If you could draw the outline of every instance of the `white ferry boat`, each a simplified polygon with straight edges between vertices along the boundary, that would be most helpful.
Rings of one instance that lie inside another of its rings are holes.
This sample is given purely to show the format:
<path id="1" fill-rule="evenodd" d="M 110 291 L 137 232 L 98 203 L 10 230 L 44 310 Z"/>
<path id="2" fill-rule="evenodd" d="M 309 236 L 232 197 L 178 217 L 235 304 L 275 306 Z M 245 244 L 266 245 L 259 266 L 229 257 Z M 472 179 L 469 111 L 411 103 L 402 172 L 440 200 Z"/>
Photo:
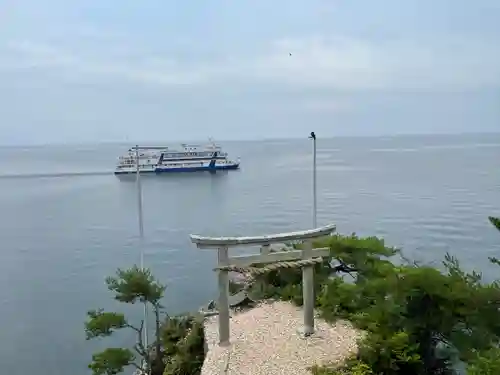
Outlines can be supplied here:
<path id="1" fill-rule="evenodd" d="M 230 170 L 238 169 L 240 164 L 239 158 L 237 161 L 229 160 L 227 153 L 222 151 L 221 147 L 212 142 L 206 145 L 199 145 L 181 144 L 181 147 L 173 149 L 168 147 L 158 146 L 138 146 L 130 148 L 127 154 L 119 157 L 115 172 L 115 174 L 129 174 L 137 172 L 137 152 L 139 161 L 139 173 L 156 173 L 179 172 Z"/>

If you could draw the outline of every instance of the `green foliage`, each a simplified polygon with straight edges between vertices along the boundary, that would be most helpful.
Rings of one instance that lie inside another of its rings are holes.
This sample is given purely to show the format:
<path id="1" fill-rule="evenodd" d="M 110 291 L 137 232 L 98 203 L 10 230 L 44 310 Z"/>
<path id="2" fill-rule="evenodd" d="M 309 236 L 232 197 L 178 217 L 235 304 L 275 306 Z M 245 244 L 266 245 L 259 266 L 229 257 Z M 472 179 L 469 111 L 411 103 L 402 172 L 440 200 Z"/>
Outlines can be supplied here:
<path id="1" fill-rule="evenodd" d="M 117 276 L 105 278 L 109 289 L 115 293 L 115 299 L 121 302 L 129 303 L 133 304 L 138 301 L 145 303 L 150 303 L 154 305 L 158 304 L 163 297 L 166 287 L 158 282 L 153 276 L 149 269 L 141 269 L 135 265 L 130 269 L 125 270 L 117 269 Z"/>
<path id="2" fill-rule="evenodd" d="M 442 273 L 430 267 L 400 266 L 387 267 L 387 263 L 383 262 L 377 272 L 370 270 L 371 278 L 360 277 L 354 284 L 348 284 L 337 277 L 324 287 L 320 300 L 321 314 L 327 319 L 338 317 L 349 319 L 360 328 L 367 330 L 369 334 L 360 349 L 358 358 L 365 363 L 370 365 L 375 373 L 392 374 L 430 374 L 445 373 L 448 366 L 447 360 L 437 358 L 436 347 L 439 340 L 453 341 L 459 323 L 463 323 L 465 317 L 476 316 L 474 300 L 471 296 L 472 290 L 467 281 L 469 277 L 463 278 Z"/>
<path id="3" fill-rule="evenodd" d="M 345 372 L 338 375 L 345 375 L 343 374 L 350 375 L 376 375 L 373 371 L 370 366 L 363 362 L 358 360 L 354 360 L 356 361 L 351 362 L 349 366 L 345 368 Z"/>
<path id="4" fill-rule="evenodd" d="M 87 314 L 88 319 L 85 323 L 85 330 L 87 339 L 110 336 L 117 330 L 125 328 L 132 329 L 136 334 L 136 342 L 132 349 L 122 348 L 109 348 L 99 353 L 94 354 L 89 367 L 94 375 L 113 375 L 121 373 L 126 367 L 131 366 L 141 369 L 141 364 L 147 369 L 151 370 L 151 375 L 162 375 L 166 369 L 165 362 L 169 364 L 175 363 L 173 371 L 166 374 L 180 374 L 185 375 L 196 374 L 196 369 L 201 370 L 201 366 L 204 356 L 204 346 L 200 344 L 200 340 L 204 341 L 202 324 L 195 322 L 194 318 L 182 316 L 169 318 L 164 323 L 160 322 L 161 299 L 163 298 L 165 287 L 156 280 L 148 269 L 143 269 L 136 266 L 125 270 L 118 269 L 116 275 L 105 280 L 110 291 L 114 292 L 114 298 L 120 302 L 132 304 L 139 302 L 150 306 L 155 316 L 155 342 L 149 347 L 145 347 L 143 340 L 143 321 L 138 325 L 129 324 L 124 314 L 113 312 L 106 312 L 102 309 L 90 310 Z"/>
<path id="5" fill-rule="evenodd" d="M 367 337 L 361 344 L 358 356 L 360 363 L 369 364 L 369 368 L 375 373 L 382 373 L 386 375 L 399 374 L 408 374 L 417 373 L 422 366 L 419 353 L 419 344 L 412 342 L 409 334 L 401 331 L 393 333 L 380 330 L 380 332 L 375 332 Z"/>
<path id="6" fill-rule="evenodd" d="M 314 241 L 313 246 L 317 248 L 330 247 L 331 256 L 322 263 L 315 265 L 315 290 L 320 291 L 324 285 L 328 283 L 330 278 L 335 272 L 330 263 L 334 259 L 342 264 L 346 264 L 359 270 L 358 275 L 365 278 L 384 271 L 384 268 L 390 269 L 393 265 L 384 258 L 396 255 L 399 250 L 385 245 L 383 240 L 375 237 L 360 238 L 354 234 L 347 236 L 337 234 Z M 258 290 L 253 292 L 254 298 L 276 298 L 292 301 L 298 305 L 302 305 L 302 269 L 292 268 L 273 271 L 257 277 Z M 295 248 L 301 249 L 304 244 L 294 244 Z"/>
<path id="7" fill-rule="evenodd" d="M 467 369 L 468 371 L 468 375 L 493 375 L 500 374 L 500 348 L 490 348 L 489 350 L 482 352 L 477 353 L 472 360 L 471 360 Z"/>
<path id="8" fill-rule="evenodd" d="M 314 247 L 320 247 L 329 246 L 333 255 L 342 256 L 345 262 L 359 265 L 357 262 L 368 259 L 376 259 L 381 256 L 390 257 L 397 254 L 398 250 L 392 247 L 387 247 L 383 239 L 373 236 L 361 238 L 354 233 L 348 236 L 337 234 L 326 237 L 320 241 L 314 242 Z"/>
<path id="9" fill-rule="evenodd" d="M 161 334 L 161 339 L 163 344 L 163 348 L 167 356 L 172 356 L 178 353 L 178 344 L 187 334 L 192 326 L 192 322 L 193 318 L 184 316 L 174 316 L 168 318 L 165 322 L 162 327 Z"/>
<path id="10" fill-rule="evenodd" d="M 490 216 L 489 219 L 489 220 L 493 226 L 497 228 L 500 232 L 500 218 Z"/>
<path id="11" fill-rule="evenodd" d="M 121 348 L 108 348 L 100 353 L 94 354 L 92 358 L 92 363 L 88 367 L 92 370 L 93 374 L 98 375 L 114 375 L 122 373 L 126 367 L 134 363 L 135 358 L 133 354 L 130 350 Z"/>
<path id="12" fill-rule="evenodd" d="M 165 348 L 168 353 L 167 360 L 164 372 L 164 375 L 200 375 L 205 355 L 205 341 L 203 323 L 202 317 L 178 318 L 170 319 L 167 323 L 162 334 Z"/>
<path id="13" fill-rule="evenodd" d="M 138 301 L 152 305 L 155 313 L 159 315 L 159 302 L 163 294 L 165 287 L 158 283 L 147 269 L 141 269 L 135 266 L 126 270 L 117 269 L 116 276 L 106 278 L 107 288 L 115 294 L 115 299 L 121 302 L 133 304 Z M 106 312 L 102 309 L 90 310 L 87 314 L 88 319 L 85 323 L 86 339 L 109 336 L 118 329 L 129 328 L 135 331 L 137 335 L 137 341 L 133 348 L 135 352 L 149 369 L 157 364 L 157 359 L 161 359 L 161 354 L 153 358 L 150 354 L 150 349 L 145 347 L 143 341 L 143 324 L 142 320 L 139 327 L 129 324 L 124 314 L 113 312 Z M 121 348 L 110 348 L 98 353 L 94 354 L 92 363 L 88 365 L 94 375 L 105 374 L 119 374 L 125 366 L 132 365 L 139 368 L 139 364 L 135 362 L 135 356 L 131 349 Z"/>
<path id="14" fill-rule="evenodd" d="M 345 364 L 340 367 L 333 366 L 331 367 L 323 367 L 315 366 L 311 369 L 312 375 L 375 375 L 371 367 L 367 364 L 357 359 L 349 359 Z"/>
<path id="15" fill-rule="evenodd" d="M 97 337 L 102 337 L 111 335 L 114 331 L 123 328 L 127 326 L 127 322 L 124 315 L 119 313 L 111 312 L 105 312 L 101 309 L 96 310 L 91 310 L 87 313 L 89 320 L 85 322 L 85 326 L 86 338 L 89 339 Z"/>
<path id="16" fill-rule="evenodd" d="M 357 285 L 344 282 L 341 278 L 336 277 L 329 282 L 323 285 L 317 299 L 323 319 L 324 318 L 331 321 L 337 318 L 348 318 L 357 311 L 364 301 L 360 300 L 361 295 L 358 290 L 359 288 Z"/>
<path id="17" fill-rule="evenodd" d="M 338 319 L 348 319 L 367 333 L 360 344 L 358 355 L 339 368 L 316 367 L 311 370 L 315 375 L 381 375 L 409 375 L 452 374 L 450 362 L 457 356 L 470 363 L 470 368 L 477 372 L 472 375 L 485 374 L 498 375 L 500 337 L 500 282 L 485 283 L 480 273 L 463 271 L 457 259 L 449 255 L 445 257 L 443 270 L 407 262 L 399 266 L 391 261 L 401 251 L 386 246 L 382 240 L 374 237 L 362 238 L 355 235 L 344 236 L 337 234 L 315 242 L 314 247 L 329 247 L 331 256 L 316 268 L 316 307 L 324 319 L 331 321 Z M 273 297 L 293 301 L 300 304 L 302 291 L 300 270 L 280 270 L 262 277 L 261 281 L 266 284 L 264 289 Z M 490 218 L 491 223 L 500 230 L 500 219 Z M 331 266 L 330 261 L 335 262 L 341 266 Z M 495 264 L 500 262 L 492 259 Z"/>
<path id="18" fill-rule="evenodd" d="M 489 219 L 489 220 L 494 227 L 498 230 L 500 231 L 500 218 L 490 216 Z M 489 260 L 493 263 L 499 265 L 500 265 L 500 260 L 495 257 L 490 257 Z"/>

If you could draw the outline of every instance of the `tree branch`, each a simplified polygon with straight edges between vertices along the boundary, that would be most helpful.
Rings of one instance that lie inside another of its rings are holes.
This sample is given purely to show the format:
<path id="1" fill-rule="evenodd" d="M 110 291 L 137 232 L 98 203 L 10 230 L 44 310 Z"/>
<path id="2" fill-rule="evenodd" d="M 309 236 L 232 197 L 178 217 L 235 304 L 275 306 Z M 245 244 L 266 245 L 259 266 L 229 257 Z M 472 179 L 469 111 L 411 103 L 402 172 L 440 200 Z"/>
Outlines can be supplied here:
<path id="1" fill-rule="evenodd" d="M 339 258 L 335 258 L 339 263 L 339 264 L 332 267 L 330 264 L 330 268 L 333 274 L 334 273 L 340 273 L 340 272 L 349 274 L 355 280 L 355 276 L 351 273 L 353 272 L 357 272 L 359 271 L 355 268 L 348 265 L 343 261 Z"/>
<path id="2" fill-rule="evenodd" d="M 155 346 L 156 355 L 156 359 L 161 361 L 163 357 L 163 354 L 161 348 L 161 341 L 160 332 L 161 328 L 160 315 L 160 310 L 162 306 L 158 303 L 153 305 L 154 306 L 155 320 L 155 337 L 156 341 Z"/>
<path id="3" fill-rule="evenodd" d="M 130 328 L 133 330 L 137 333 L 137 342 L 133 347 L 133 348 L 150 366 L 150 360 L 148 352 L 146 348 L 144 347 L 143 338 L 144 320 L 141 320 L 140 326 L 138 327 L 135 326 L 127 323 L 125 327 Z"/>
<path id="4" fill-rule="evenodd" d="M 144 347 L 139 344 L 135 344 L 133 348 L 142 358 L 143 356 L 143 358 L 147 356 L 147 352 L 145 351 Z"/>
<path id="5" fill-rule="evenodd" d="M 141 323 L 139 328 L 136 327 L 132 325 L 127 323 L 126 326 L 127 327 L 132 329 L 137 332 L 137 333 L 142 334 L 142 333 L 144 322 L 145 321 L 141 320 Z"/>

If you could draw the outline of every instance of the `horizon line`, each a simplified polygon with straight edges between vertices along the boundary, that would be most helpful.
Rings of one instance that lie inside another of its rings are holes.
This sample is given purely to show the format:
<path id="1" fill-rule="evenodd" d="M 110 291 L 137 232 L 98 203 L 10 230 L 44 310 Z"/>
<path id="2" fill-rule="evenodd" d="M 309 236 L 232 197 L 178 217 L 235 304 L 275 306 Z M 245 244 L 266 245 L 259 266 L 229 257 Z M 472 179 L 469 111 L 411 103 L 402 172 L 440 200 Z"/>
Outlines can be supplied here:
<path id="1" fill-rule="evenodd" d="M 121 144 L 140 145 L 148 144 L 195 143 L 207 143 L 211 137 L 207 137 L 204 140 L 200 138 L 188 140 L 184 139 L 171 139 L 167 141 L 135 140 L 136 141 L 120 140 L 92 141 L 87 141 L 77 142 L 73 141 L 65 142 L 38 143 L 12 144 L 0 144 L 0 148 L 40 147 L 55 146 L 73 146 L 96 145 L 103 145 L 112 144 L 117 145 Z M 343 139 L 356 138 L 366 138 L 370 139 L 383 138 L 403 138 L 424 137 L 435 136 L 437 137 L 456 136 L 491 135 L 500 136 L 500 130 L 498 131 L 476 132 L 450 132 L 428 133 L 399 133 L 371 135 L 339 135 L 337 136 L 331 135 L 324 137 L 319 136 L 317 140 L 326 139 L 334 139 L 339 138 Z M 213 139 L 215 143 L 222 142 L 270 142 L 308 139 L 310 132 L 305 132 L 304 137 L 294 136 L 283 138 L 272 137 L 268 138 L 230 139 Z"/>

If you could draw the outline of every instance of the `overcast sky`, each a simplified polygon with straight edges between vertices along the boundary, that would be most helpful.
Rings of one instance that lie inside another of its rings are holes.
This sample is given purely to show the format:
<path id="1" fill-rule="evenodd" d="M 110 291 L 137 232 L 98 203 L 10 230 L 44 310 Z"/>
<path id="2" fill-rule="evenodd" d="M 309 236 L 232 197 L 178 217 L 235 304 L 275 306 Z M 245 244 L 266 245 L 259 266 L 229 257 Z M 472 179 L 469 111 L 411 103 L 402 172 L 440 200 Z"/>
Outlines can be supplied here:
<path id="1" fill-rule="evenodd" d="M 141 140 L 185 140 L 214 138 L 219 140 L 300 137 L 312 130 L 325 136 L 500 131 L 500 0 L 183 0 L 0 0 L 0 144 Z"/>

